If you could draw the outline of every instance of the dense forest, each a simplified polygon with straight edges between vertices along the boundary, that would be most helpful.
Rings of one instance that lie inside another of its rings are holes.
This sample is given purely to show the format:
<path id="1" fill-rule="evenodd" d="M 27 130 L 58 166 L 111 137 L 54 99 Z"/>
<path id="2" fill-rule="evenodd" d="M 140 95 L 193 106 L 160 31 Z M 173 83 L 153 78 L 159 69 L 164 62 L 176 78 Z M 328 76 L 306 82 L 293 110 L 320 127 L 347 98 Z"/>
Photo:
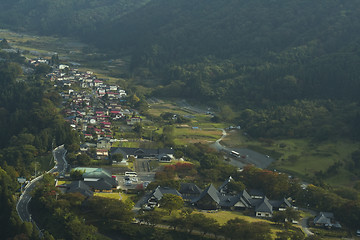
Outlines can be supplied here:
<path id="1" fill-rule="evenodd" d="M 20 239 L 37 239 L 35 229 L 31 223 L 22 223 L 17 215 L 15 208 L 16 201 L 15 194 L 21 189 L 16 178 L 23 177 L 30 179 L 34 174 L 35 167 L 40 171 L 48 170 L 51 165 L 49 165 L 51 158 L 51 151 L 54 145 L 68 144 L 72 144 L 79 141 L 78 136 L 70 128 L 60 115 L 56 107 L 59 103 L 59 99 L 58 94 L 52 91 L 47 83 L 42 80 L 43 76 L 49 68 L 45 68 L 41 66 L 36 67 L 33 74 L 23 76 L 22 67 L 28 67 L 24 58 L 17 53 L 11 54 L 0 51 L 2 61 L 0 63 L 0 124 L 1 128 L 0 145 L 0 220 L 1 227 L 0 232 L 3 239 L 16 235 Z M 45 166 L 41 166 L 41 157 L 45 157 Z M 1 46 L 6 47 L 6 43 L 3 39 Z"/>
<path id="2" fill-rule="evenodd" d="M 353 139 L 358 137 L 360 131 L 357 123 L 360 117 L 358 104 L 360 83 L 358 63 L 360 59 L 360 36 L 356 33 L 360 26 L 360 3 L 354 0 L 346 1 L 335 0 L 329 1 L 292 0 L 262 1 L 231 0 L 227 1 L 209 0 L 193 1 L 187 0 L 85 1 L 61 0 L 63 1 L 38 0 L 28 1 L 19 0 L 15 1 L 1 1 L 0 6 L 0 26 L 40 33 L 75 37 L 104 49 L 131 56 L 131 71 L 140 79 L 151 79 L 150 90 L 152 95 L 160 97 L 173 97 L 193 99 L 214 106 L 220 106 L 219 120 L 241 123 L 254 137 L 302 137 L 309 134 L 316 139 L 323 139 L 342 136 Z"/>
<path id="3" fill-rule="evenodd" d="M 0 19 L 2 27 L 11 28 L 16 28 L 22 31 L 35 31 L 42 34 L 54 34 L 62 36 L 76 36 L 86 39 L 113 21 L 148 2 L 150 0 L 104 0 L 100 1 L 96 0 L 63 0 L 59 1 L 37 0 L 17 0 L 13 1 L 5 0 L 0 3 L 1 14 Z"/>

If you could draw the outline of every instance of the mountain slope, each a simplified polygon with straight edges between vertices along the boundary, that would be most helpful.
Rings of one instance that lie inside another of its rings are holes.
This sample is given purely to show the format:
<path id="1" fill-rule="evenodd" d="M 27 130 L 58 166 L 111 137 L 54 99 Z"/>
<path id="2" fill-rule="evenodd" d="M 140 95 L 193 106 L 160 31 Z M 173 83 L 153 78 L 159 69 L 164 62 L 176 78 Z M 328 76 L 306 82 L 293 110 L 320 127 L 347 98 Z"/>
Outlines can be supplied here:
<path id="1" fill-rule="evenodd" d="M 130 1 L 98 0 L 84 1 L 64 0 L 60 1 L 40 0 L 27 1 L 23 0 L 11 1 L 7 0 L 0 3 L 0 22 L 48 34 L 58 34 L 74 36 L 103 48 L 132 55 L 132 70 L 147 78 L 158 79 L 152 83 L 157 87 L 154 93 L 159 96 L 196 98 L 197 100 L 227 103 L 240 109 L 250 104 L 259 106 L 266 102 L 284 103 L 297 99 L 324 99 L 359 100 L 360 70 L 357 66 L 360 59 L 360 37 L 358 33 L 360 26 L 360 2 L 355 0 L 344 1 L 278 0 L 265 1 L 261 0 L 196 0 L 146 0 Z"/>
<path id="2" fill-rule="evenodd" d="M 76 37 L 84 39 L 89 39 L 88 37 L 93 35 L 100 29 L 109 24 L 116 19 L 129 13 L 149 2 L 151 0 L 60 0 L 56 1 L 46 0 L 4 0 L 0 2 L 0 27 L 4 27 L 26 31 L 31 31 L 47 35 L 53 34 Z"/>
<path id="3" fill-rule="evenodd" d="M 105 46 L 122 51 L 130 51 L 133 56 L 133 67 L 148 67 L 155 75 L 161 77 L 163 85 L 173 84 L 185 87 L 185 96 L 195 96 L 204 100 L 215 99 L 232 100 L 238 95 L 249 97 L 249 90 L 256 100 L 269 99 L 276 101 L 303 98 L 334 98 L 357 99 L 359 87 L 357 64 L 359 60 L 359 52 L 360 37 L 358 33 L 360 26 L 360 1 L 307 1 L 292 0 L 260 1 L 230 0 L 226 1 L 212 0 L 201 0 L 197 1 L 155 0 L 105 27 L 94 41 L 100 46 Z M 229 78 L 233 83 L 226 89 L 216 93 L 219 88 L 227 87 Z M 231 92 L 234 88 L 241 90 L 236 93 Z"/>

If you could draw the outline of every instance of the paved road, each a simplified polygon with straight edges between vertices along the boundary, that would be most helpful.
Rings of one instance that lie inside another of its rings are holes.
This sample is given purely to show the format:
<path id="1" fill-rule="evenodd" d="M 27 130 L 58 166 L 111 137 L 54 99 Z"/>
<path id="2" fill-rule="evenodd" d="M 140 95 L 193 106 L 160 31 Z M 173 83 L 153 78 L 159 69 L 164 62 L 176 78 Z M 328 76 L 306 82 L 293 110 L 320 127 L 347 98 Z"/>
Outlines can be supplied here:
<path id="1" fill-rule="evenodd" d="M 31 199 L 30 192 L 35 188 L 36 184 L 42 177 L 43 176 L 41 176 L 37 178 L 28 183 L 18 202 L 16 208 L 19 216 L 22 221 L 25 221 L 30 222 L 31 220 L 31 215 L 28 210 L 28 205 Z"/>
<path id="2" fill-rule="evenodd" d="M 220 144 L 221 140 L 226 137 L 227 133 L 223 128 L 222 130 L 223 134 L 221 135 L 223 136 L 210 146 L 220 151 L 224 152 L 228 154 L 230 159 L 230 164 L 239 168 L 243 168 L 245 165 L 252 164 L 260 168 L 264 169 L 268 167 L 274 160 L 274 159 L 263 154 L 261 154 L 252 150 L 244 148 L 235 148 L 231 149 L 224 146 Z M 240 155 L 245 157 L 235 157 L 230 155 L 230 151 L 235 151 L 239 153 Z"/>
<path id="3" fill-rule="evenodd" d="M 308 225 L 308 219 L 311 217 L 307 216 L 309 217 L 305 217 L 300 220 L 299 224 L 301 227 L 306 236 L 310 236 L 315 234 L 309 230 Z M 313 216 L 312 217 L 316 216 L 317 213 L 315 211 L 308 209 L 302 208 L 298 209 L 309 213 Z"/>
<path id="4" fill-rule="evenodd" d="M 119 184 L 122 189 L 134 189 L 138 186 L 137 185 L 141 184 L 145 182 L 150 182 L 154 181 L 156 172 L 154 169 L 150 169 L 149 163 L 150 159 L 135 159 L 134 165 L 135 169 L 135 171 L 137 174 L 137 181 L 133 181 L 129 184 L 125 185 L 125 182 L 124 175 L 117 175 L 118 180 Z"/>
<path id="5" fill-rule="evenodd" d="M 182 108 L 189 111 L 200 114 L 207 114 L 208 112 L 209 111 L 200 107 L 196 107 L 191 105 L 187 103 L 187 101 L 183 99 L 183 100 L 177 102 L 177 105 Z"/>
<path id="6" fill-rule="evenodd" d="M 31 194 L 30 196 L 31 191 L 35 188 L 37 183 L 42 179 L 42 175 L 38 177 L 29 182 L 25 187 L 24 191 L 20 197 L 17 203 L 16 209 L 22 221 L 28 221 L 28 222 L 32 221 L 31 216 L 31 215 L 28 210 L 28 205 L 31 200 Z M 53 151 L 54 160 L 56 165 L 55 166 L 55 167 L 51 169 L 48 173 L 52 173 L 57 172 L 65 174 L 65 170 L 67 166 L 67 163 L 65 159 L 66 149 L 62 146 L 60 146 Z"/>

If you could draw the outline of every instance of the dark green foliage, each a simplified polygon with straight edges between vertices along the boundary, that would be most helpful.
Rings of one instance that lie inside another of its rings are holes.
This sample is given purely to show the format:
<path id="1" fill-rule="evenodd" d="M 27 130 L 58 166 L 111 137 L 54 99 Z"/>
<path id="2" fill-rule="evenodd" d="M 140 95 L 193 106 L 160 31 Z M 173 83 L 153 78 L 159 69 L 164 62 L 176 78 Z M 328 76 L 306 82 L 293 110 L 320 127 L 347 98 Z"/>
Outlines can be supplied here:
<path id="1" fill-rule="evenodd" d="M 180 209 L 184 204 L 182 197 L 172 194 L 164 194 L 164 195 L 159 202 L 160 206 L 161 207 L 169 211 L 169 216 L 172 212 L 172 211 Z"/>
<path id="2" fill-rule="evenodd" d="M 225 236 L 231 239 L 269 239 L 271 238 L 270 233 L 270 226 L 266 223 L 250 223 L 245 221 L 238 218 L 234 218 L 236 219 L 229 220 L 221 229 L 224 235 Z"/>
<path id="3" fill-rule="evenodd" d="M 360 4 L 357 0 L 311 1 L 283 0 L 266 2 L 258 0 L 252 1 L 240 0 L 218 1 L 163 0 L 152 1 L 148 0 L 131 1 L 127 0 L 78 1 L 70 0 L 55 1 L 45 0 L 35 0 L 30 4 L 26 0 L 2 1 L 0 5 L 0 22 L 16 28 L 31 30 L 46 34 L 70 35 L 123 54 L 132 55 L 131 71 L 138 75 L 153 79 L 154 96 L 192 98 L 200 101 L 219 106 L 220 113 L 214 117 L 214 121 L 236 121 L 240 119 L 241 126 L 254 137 L 311 137 L 319 141 L 340 136 L 356 139 L 360 137 L 359 116 L 359 105 L 355 103 L 359 100 L 359 74 L 360 38 L 356 31 L 360 25 L 360 18 L 357 13 L 360 8 Z M 146 112 L 148 106 L 143 97 L 139 98 L 134 96 L 130 101 L 139 111 Z M 185 119 L 178 117 L 176 121 L 180 123 Z M 57 58 L 53 55 L 52 62 L 56 62 Z M 248 114 L 252 119 L 244 119 Z M 333 102 L 325 102 L 330 98 Z M 254 112 L 247 112 L 247 108 Z"/>
<path id="4" fill-rule="evenodd" d="M 6 39 L 2 39 L 0 42 L 0 49 L 7 49 L 11 48 L 7 40 Z"/>
<path id="5" fill-rule="evenodd" d="M 40 75 L 28 77 L 27 81 L 16 81 L 17 77 L 21 74 L 21 67 L 16 63 L 9 63 L 0 63 L 0 125 L 2 129 L 2 133 L 0 137 L 0 162 L 6 160 L 9 165 L 15 166 L 22 176 L 26 176 L 30 173 L 22 170 L 24 165 L 30 166 L 31 162 L 38 156 L 43 154 L 52 149 L 54 143 L 59 144 L 67 143 L 70 146 L 79 140 L 78 136 L 74 133 L 61 117 L 56 108 L 57 100 L 51 91 L 44 94 L 48 87 L 40 81 Z"/>
<path id="6" fill-rule="evenodd" d="M 2 227 L 0 229 L 0 234 L 5 238 L 13 236 L 17 233 L 17 229 L 20 228 L 21 224 L 20 220 L 16 212 L 15 207 L 16 203 L 12 196 L 13 193 L 17 185 L 14 178 L 11 178 L 0 166 L 0 204 L 1 208 L 0 209 L 0 223 Z"/>
<path id="7" fill-rule="evenodd" d="M 94 240 L 99 239 L 97 235 L 97 228 L 91 225 L 86 225 L 83 217 L 79 214 L 80 207 L 86 198 L 77 194 L 71 194 L 62 196 L 58 190 L 54 185 L 54 178 L 50 175 L 44 175 L 44 177 L 34 191 L 31 203 L 31 207 L 34 212 L 33 216 L 41 227 L 46 229 L 58 238 L 71 239 L 92 239 Z"/>
<path id="8" fill-rule="evenodd" d="M 50 169 L 49 162 L 52 148 L 57 144 L 61 144 L 65 143 L 69 144 L 78 141 L 78 137 L 73 133 L 59 114 L 55 106 L 58 104 L 58 98 L 48 87 L 42 80 L 42 74 L 49 70 L 44 66 L 39 67 L 37 76 L 27 76 L 27 80 L 19 79 L 22 73 L 20 64 L 24 64 L 23 58 L 19 57 L 18 54 L 5 56 L 6 62 L 0 62 L 0 125 L 1 129 L 0 142 L 0 197 L 1 205 L 0 209 L 1 235 L 5 238 L 11 237 L 36 239 L 38 235 L 36 228 L 29 225 L 21 225 L 20 221 L 15 209 L 15 199 L 14 194 L 20 187 L 17 183 L 16 177 L 25 177 L 29 179 L 34 173 L 36 168 L 37 172 Z M 50 196 L 56 193 L 56 189 L 46 189 Z M 51 206 L 51 197 L 47 203 Z M 51 239 L 50 234 L 47 239 Z"/>
<path id="9" fill-rule="evenodd" d="M 95 31 L 100 31 L 112 21 L 126 14 L 148 2 L 148 0 L 139 0 L 133 1 L 125 0 L 117 1 L 113 0 L 99 1 L 93 0 L 89 1 L 83 0 L 77 1 L 73 0 L 49 1 L 38 0 L 29 2 L 25 0 L 16 0 L 14 1 L 1 1 L 0 6 L 1 11 L 0 20 L 6 27 L 13 27 L 21 30 L 25 29 L 45 34 L 62 34 L 68 36 L 72 36 L 76 35 L 85 39 L 94 35 Z"/>
<path id="10" fill-rule="evenodd" d="M 302 138 L 312 136 L 316 142 L 330 139 L 335 139 L 340 136 L 355 139 L 359 138 L 353 132 L 356 127 L 354 120 L 360 110 L 356 104 L 352 104 L 348 105 L 344 102 L 339 102 L 327 100 L 325 101 L 312 101 L 304 100 L 300 101 L 296 100 L 285 105 L 280 105 L 268 107 L 264 109 L 246 109 L 241 111 L 240 125 L 245 128 L 249 135 L 253 137 L 264 137 L 275 138 L 279 137 L 298 138 Z"/>
<path id="11" fill-rule="evenodd" d="M 162 212 L 158 211 L 147 211 L 149 212 L 145 212 L 137 216 L 140 222 L 143 222 L 148 224 L 154 226 L 157 224 L 161 223 L 161 218 L 165 215 Z"/>

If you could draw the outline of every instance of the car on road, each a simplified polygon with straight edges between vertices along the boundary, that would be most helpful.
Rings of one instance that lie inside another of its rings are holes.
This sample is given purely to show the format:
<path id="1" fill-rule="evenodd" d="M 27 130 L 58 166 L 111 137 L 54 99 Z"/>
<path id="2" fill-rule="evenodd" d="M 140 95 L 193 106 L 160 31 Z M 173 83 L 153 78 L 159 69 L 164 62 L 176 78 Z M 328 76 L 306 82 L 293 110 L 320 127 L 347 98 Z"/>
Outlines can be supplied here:
<path id="1" fill-rule="evenodd" d="M 146 186 L 148 186 L 150 182 L 148 181 L 144 181 L 143 183 L 143 187 L 144 189 L 148 187 Z"/>
<path id="2" fill-rule="evenodd" d="M 131 186 L 132 185 L 132 181 L 130 180 L 125 180 L 125 186 Z"/>

